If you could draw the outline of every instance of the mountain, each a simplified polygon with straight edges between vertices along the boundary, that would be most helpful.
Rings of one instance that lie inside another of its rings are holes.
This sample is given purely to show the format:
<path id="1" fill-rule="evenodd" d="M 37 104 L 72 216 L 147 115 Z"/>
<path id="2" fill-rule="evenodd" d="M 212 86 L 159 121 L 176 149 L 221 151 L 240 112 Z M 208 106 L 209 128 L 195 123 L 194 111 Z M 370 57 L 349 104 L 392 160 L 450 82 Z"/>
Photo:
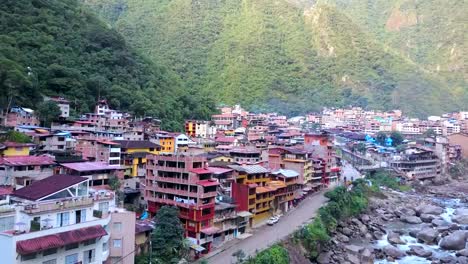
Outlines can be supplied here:
<path id="1" fill-rule="evenodd" d="M 180 129 L 184 118 L 208 117 L 214 107 L 213 101 L 202 96 L 202 93 L 191 94 L 185 88 L 177 75 L 154 60 L 149 60 L 128 45 L 124 38 L 116 31 L 110 28 L 86 7 L 74 0 L 4 0 L 0 6 L 0 91 L 2 95 L 0 99 L 1 109 L 15 105 L 35 108 L 44 95 L 61 95 L 72 101 L 73 115 L 92 111 L 97 98 L 107 98 L 113 108 L 131 112 L 138 116 L 146 115 L 161 118 L 165 127 Z"/>
<path id="2" fill-rule="evenodd" d="M 426 7 L 420 10 L 430 15 L 437 13 L 437 19 L 425 19 L 431 23 L 418 22 L 425 30 L 417 28 L 408 33 L 402 29 L 401 22 L 389 22 L 391 28 L 399 27 L 400 31 L 389 31 L 380 27 L 391 18 L 394 6 L 404 10 L 404 0 L 379 0 L 375 1 L 359 0 L 328 0 L 324 1 L 298 0 L 202 0 L 195 1 L 177 0 L 144 1 L 131 0 L 82 0 L 125 37 L 130 44 L 149 58 L 168 66 L 180 76 L 186 87 L 211 94 L 219 102 L 228 104 L 240 103 L 252 110 L 276 110 L 283 113 L 296 114 L 317 110 L 324 106 L 338 106 L 355 105 L 378 109 L 400 108 L 416 115 L 436 114 L 461 108 L 468 103 L 467 81 L 463 74 L 463 63 L 448 63 L 446 53 L 439 54 L 437 41 L 427 41 L 435 31 L 438 39 L 445 39 L 443 29 L 430 30 L 431 25 L 445 24 L 440 19 L 449 11 L 462 7 L 461 1 L 446 5 L 442 14 L 438 13 L 438 4 L 443 5 L 441 0 L 414 1 L 418 7 L 429 5 L 421 2 L 434 2 L 429 11 Z M 410 44 L 418 46 L 425 44 L 424 48 L 407 49 L 400 47 L 407 34 L 413 34 L 418 40 Z M 466 54 L 462 54 L 463 40 L 455 50 L 458 62 L 466 59 Z M 447 41 L 455 41 L 466 33 L 449 34 Z M 432 64 L 440 61 L 439 71 L 432 70 Z M 404 24 L 411 24 L 413 17 L 409 15 Z"/>

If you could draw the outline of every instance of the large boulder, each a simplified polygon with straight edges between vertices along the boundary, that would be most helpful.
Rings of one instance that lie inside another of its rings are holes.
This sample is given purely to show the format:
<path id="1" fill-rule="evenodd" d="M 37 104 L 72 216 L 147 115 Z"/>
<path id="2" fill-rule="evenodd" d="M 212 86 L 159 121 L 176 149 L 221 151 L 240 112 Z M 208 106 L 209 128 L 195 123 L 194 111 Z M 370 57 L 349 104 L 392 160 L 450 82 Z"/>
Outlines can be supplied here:
<path id="1" fill-rule="evenodd" d="M 331 262 L 331 257 L 332 253 L 330 252 L 322 252 L 322 254 L 321 252 L 317 258 L 317 262 L 320 264 L 327 264 Z"/>
<path id="2" fill-rule="evenodd" d="M 388 242 L 393 245 L 398 244 L 407 244 L 403 240 L 402 241 L 399 234 L 394 232 L 390 232 L 387 237 Z"/>
<path id="3" fill-rule="evenodd" d="M 345 247 L 346 251 L 351 254 L 358 256 L 360 252 L 364 249 L 364 247 L 355 245 L 348 245 L 346 246 Z"/>
<path id="4" fill-rule="evenodd" d="M 422 223 L 421 219 L 419 217 L 415 216 L 405 216 L 401 218 L 402 221 L 407 223 L 414 224 L 418 224 Z"/>
<path id="5" fill-rule="evenodd" d="M 349 236 L 350 236 L 354 233 L 353 232 L 350 228 L 346 227 L 344 227 L 341 231 L 344 235 Z"/>
<path id="6" fill-rule="evenodd" d="M 439 215 L 443 213 L 444 211 L 444 209 L 442 207 L 434 205 L 428 204 L 423 204 L 419 206 L 414 209 L 421 215 L 422 214 L 426 214 Z"/>
<path id="7" fill-rule="evenodd" d="M 459 224 L 464 225 L 468 225 L 468 215 L 462 215 L 456 214 L 458 215 L 453 215 L 452 217 L 452 221 Z"/>
<path id="8" fill-rule="evenodd" d="M 440 247 L 447 250 L 461 250 L 465 248 L 466 243 L 468 236 L 468 231 L 464 230 L 458 230 L 443 238 L 440 243 Z"/>
<path id="9" fill-rule="evenodd" d="M 468 208 L 457 208 L 454 212 L 455 215 L 468 215 Z"/>
<path id="10" fill-rule="evenodd" d="M 468 248 L 464 249 L 461 250 L 456 252 L 456 255 L 459 256 L 463 256 L 468 257 Z"/>
<path id="11" fill-rule="evenodd" d="M 430 244 L 434 243 L 439 234 L 438 230 L 430 228 L 426 228 L 418 232 L 416 238 L 424 242 L 425 243 Z"/>
<path id="12" fill-rule="evenodd" d="M 371 220 L 369 216 L 370 215 L 364 214 L 362 216 L 361 214 L 361 218 L 360 216 L 362 222 L 367 223 Z"/>
<path id="13" fill-rule="evenodd" d="M 421 220 L 426 223 L 431 223 L 434 218 L 435 220 L 435 216 L 430 214 L 421 214 L 420 217 Z"/>
<path id="14" fill-rule="evenodd" d="M 448 226 L 451 224 L 446 221 L 442 219 L 433 219 L 431 223 L 433 223 L 431 224 L 437 227 L 440 226 Z"/>
<path id="15" fill-rule="evenodd" d="M 404 252 L 397 248 L 393 246 L 389 245 L 388 245 L 384 247 L 383 250 L 386 255 L 394 259 L 399 259 L 405 256 L 406 256 L 405 252 Z"/>
<path id="16" fill-rule="evenodd" d="M 409 254 L 410 254 L 425 258 L 428 258 L 432 256 L 432 252 L 428 250 L 425 250 L 422 246 L 412 245 L 408 247 L 410 247 Z"/>

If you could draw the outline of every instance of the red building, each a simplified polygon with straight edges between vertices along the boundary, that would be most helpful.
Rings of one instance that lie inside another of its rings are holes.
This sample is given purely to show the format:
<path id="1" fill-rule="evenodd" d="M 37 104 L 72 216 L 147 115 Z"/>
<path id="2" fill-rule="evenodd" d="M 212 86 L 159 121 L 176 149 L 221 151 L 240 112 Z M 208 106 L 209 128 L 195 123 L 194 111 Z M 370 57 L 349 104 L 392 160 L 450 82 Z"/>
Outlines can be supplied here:
<path id="1" fill-rule="evenodd" d="M 207 169 L 207 158 L 203 156 L 167 155 L 147 155 L 147 171 L 146 178 L 145 199 L 148 204 L 148 210 L 151 214 L 155 214 L 162 206 L 166 205 L 177 206 L 180 211 L 180 217 L 186 231 L 185 233 L 186 237 L 195 242 L 197 246 L 193 247 L 205 253 L 209 252 L 212 246 L 213 236 L 218 230 L 213 225 L 215 209 L 215 199 L 217 192 L 218 181 L 213 178 L 213 172 Z"/>
<path id="2" fill-rule="evenodd" d="M 341 170 L 337 165 L 337 161 L 333 144 L 333 136 L 329 133 L 324 132 L 320 133 L 312 133 L 304 135 L 304 148 L 312 151 L 314 158 L 321 160 L 321 166 L 323 166 L 323 172 L 322 183 L 327 185 L 332 181 L 337 181 L 340 175 Z"/>

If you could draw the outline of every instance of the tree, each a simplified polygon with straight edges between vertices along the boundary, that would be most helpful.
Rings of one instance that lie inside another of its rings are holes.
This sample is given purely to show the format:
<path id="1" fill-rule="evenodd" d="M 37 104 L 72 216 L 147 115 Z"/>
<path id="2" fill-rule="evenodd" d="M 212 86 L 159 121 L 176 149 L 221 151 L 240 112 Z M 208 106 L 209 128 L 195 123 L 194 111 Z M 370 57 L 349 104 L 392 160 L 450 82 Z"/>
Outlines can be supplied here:
<path id="1" fill-rule="evenodd" d="M 423 134 L 423 137 L 426 138 L 436 138 L 437 136 L 437 134 L 434 129 L 430 129 L 426 130 Z"/>
<path id="2" fill-rule="evenodd" d="M 260 252 L 256 257 L 251 259 L 246 262 L 248 264 L 288 264 L 289 262 L 289 255 L 287 250 L 281 246 L 279 245 L 275 245 L 273 246 Z"/>
<path id="3" fill-rule="evenodd" d="M 231 255 L 236 258 L 236 263 L 242 263 L 244 260 L 246 256 L 245 252 L 242 250 L 240 249 L 238 250 Z"/>
<path id="4" fill-rule="evenodd" d="M 31 142 L 31 138 L 23 133 L 12 130 L 10 131 L 8 131 L 3 141 L 10 141 L 20 143 L 29 143 Z"/>
<path id="5" fill-rule="evenodd" d="M 119 190 L 121 186 L 121 182 L 120 181 L 117 177 L 113 176 L 112 175 L 109 179 L 108 184 L 111 189 L 115 191 Z"/>
<path id="6" fill-rule="evenodd" d="M 403 135 L 399 132 L 395 131 L 393 131 L 390 136 L 390 137 L 392 140 L 392 146 L 398 146 L 402 144 L 404 140 L 404 139 Z"/>
<path id="7" fill-rule="evenodd" d="M 359 142 L 361 143 L 358 143 L 355 147 L 356 150 L 361 153 L 365 153 L 366 151 L 366 147 L 365 143 Z"/>
<path id="8" fill-rule="evenodd" d="M 52 121 L 60 116 L 61 112 L 60 108 L 59 107 L 55 102 L 51 101 L 47 101 L 40 103 L 37 108 L 37 114 L 43 126 L 48 127 L 49 127 Z"/>
<path id="9" fill-rule="evenodd" d="M 152 254 L 156 263 L 174 263 L 178 263 L 180 259 L 186 256 L 188 249 L 184 237 L 184 229 L 179 218 L 179 211 L 177 207 L 163 206 L 157 213 L 155 217 L 155 228 L 151 236 L 152 248 Z"/>
<path id="10" fill-rule="evenodd" d="M 387 135 L 383 132 L 381 131 L 377 133 L 376 138 L 376 142 L 380 145 L 384 146 L 386 141 Z"/>

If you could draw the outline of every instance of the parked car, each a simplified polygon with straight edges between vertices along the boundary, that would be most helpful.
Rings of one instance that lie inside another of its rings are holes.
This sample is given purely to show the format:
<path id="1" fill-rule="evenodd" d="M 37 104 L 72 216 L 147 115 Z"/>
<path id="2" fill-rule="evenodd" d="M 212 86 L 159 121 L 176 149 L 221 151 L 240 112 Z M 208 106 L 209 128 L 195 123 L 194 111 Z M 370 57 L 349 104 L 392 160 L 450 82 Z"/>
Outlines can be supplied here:
<path id="1" fill-rule="evenodd" d="M 269 225 L 273 225 L 276 224 L 279 220 L 280 216 L 273 216 L 268 220 L 267 224 Z"/>

